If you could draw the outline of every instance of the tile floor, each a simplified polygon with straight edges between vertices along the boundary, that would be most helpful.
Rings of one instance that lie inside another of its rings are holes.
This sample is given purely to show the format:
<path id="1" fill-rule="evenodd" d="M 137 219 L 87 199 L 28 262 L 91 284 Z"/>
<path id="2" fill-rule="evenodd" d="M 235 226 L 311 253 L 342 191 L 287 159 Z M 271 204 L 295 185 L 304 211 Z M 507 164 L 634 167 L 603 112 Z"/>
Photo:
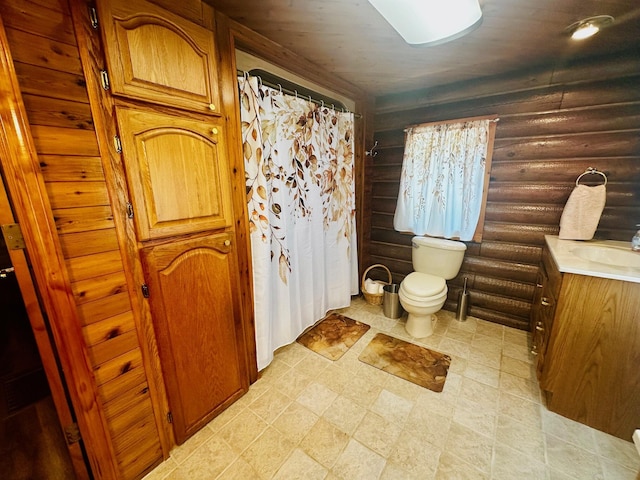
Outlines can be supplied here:
<path id="1" fill-rule="evenodd" d="M 535 377 L 526 333 L 470 317 L 464 322 L 457 322 L 452 312 L 440 311 L 434 335 L 424 339 L 411 338 L 404 330 L 405 317 L 394 321 L 383 316 L 381 307 L 367 304 L 363 299 L 354 299 L 351 306 L 339 312 L 373 327 L 340 360 L 332 362 L 295 343 L 282 348 L 248 393 L 184 444 L 174 449 L 169 459 L 152 471 L 144 480 L 253 479 L 356 480 L 453 479 L 640 480 L 640 457 L 632 444 L 546 411 Z M 357 357 L 377 332 L 383 332 L 451 355 L 452 362 L 443 393 L 435 393 L 359 362 Z"/>

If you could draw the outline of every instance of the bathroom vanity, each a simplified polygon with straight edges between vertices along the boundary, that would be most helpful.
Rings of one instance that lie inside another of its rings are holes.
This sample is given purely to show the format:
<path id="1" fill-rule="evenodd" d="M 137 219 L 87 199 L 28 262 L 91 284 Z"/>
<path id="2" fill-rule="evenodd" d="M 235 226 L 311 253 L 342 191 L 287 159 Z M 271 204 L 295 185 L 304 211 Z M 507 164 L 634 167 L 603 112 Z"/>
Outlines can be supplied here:
<path id="1" fill-rule="evenodd" d="M 629 243 L 613 241 L 580 241 L 562 240 L 555 236 L 547 236 L 536 291 L 532 313 L 533 353 L 537 355 L 537 372 L 540 385 L 546 395 L 547 407 L 554 412 L 629 441 L 633 432 L 640 424 L 640 253 L 631 252 Z"/>

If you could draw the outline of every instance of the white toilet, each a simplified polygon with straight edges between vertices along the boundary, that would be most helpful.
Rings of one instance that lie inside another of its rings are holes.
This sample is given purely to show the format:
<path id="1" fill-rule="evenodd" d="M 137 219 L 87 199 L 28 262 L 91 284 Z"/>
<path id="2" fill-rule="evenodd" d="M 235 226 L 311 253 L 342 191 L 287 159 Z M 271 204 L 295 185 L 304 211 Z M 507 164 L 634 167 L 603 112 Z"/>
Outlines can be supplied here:
<path id="1" fill-rule="evenodd" d="M 434 313 L 440 310 L 446 301 L 448 288 L 445 281 L 454 278 L 458 273 L 462 264 L 466 247 L 464 243 L 445 239 L 415 236 L 412 240 L 412 260 L 414 271 L 405 277 L 400 286 L 399 293 L 399 299 L 402 306 L 408 313 L 408 319 L 405 327 L 408 333 L 414 337 L 419 338 L 430 336 L 433 332 Z"/>

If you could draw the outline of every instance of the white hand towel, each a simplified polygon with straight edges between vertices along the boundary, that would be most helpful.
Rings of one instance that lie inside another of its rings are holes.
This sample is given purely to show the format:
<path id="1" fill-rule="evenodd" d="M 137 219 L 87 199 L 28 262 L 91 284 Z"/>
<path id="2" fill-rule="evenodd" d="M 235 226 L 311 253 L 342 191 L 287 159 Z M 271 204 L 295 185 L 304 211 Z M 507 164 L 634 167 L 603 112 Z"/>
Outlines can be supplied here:
<path id="1" fill-rule="evenodd" d="M 582 185 L 577 185 L 571 193 L 563 211 L 560 221 L 560 227 L 559 238 L 563 239 L 582 240 L 589 240 L 593 238 L 599 222 L 606 200 L 606 189 L 605 185 L 592 186 Z"/>

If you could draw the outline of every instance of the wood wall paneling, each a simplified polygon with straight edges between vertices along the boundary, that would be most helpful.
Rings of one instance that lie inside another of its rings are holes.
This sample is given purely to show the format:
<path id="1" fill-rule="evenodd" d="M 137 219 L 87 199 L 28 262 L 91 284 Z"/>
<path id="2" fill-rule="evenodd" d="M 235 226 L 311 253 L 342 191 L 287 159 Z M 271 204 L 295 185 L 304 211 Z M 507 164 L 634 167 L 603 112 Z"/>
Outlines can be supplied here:
<path id="1" fill-rule="evenodd" d="M 595 237 L 629 241 L 640 215 L 640 92 L 637 88 L 640 57 L 631 53 L 622 58 L 603 59 L 601 63 L 577 64 L 559 71 L 525 72 L 519 75 L 388 96 L 376 99 L 375 138 L 380 144 L 380 154 L 372 161 L 368 170 L 371 188 L 369 215 L 371 219 L 371 250 L 367 264 L 383 263 L 392 270 L 395 282 L 411 271 L 410 236 L 393 231 L 393 217 L 400 181 L 405 127 L 417 123 L 496 113 L 501 118 L 497 126 L 482 243 L 476 249 L 470 244 L 460 273 L 457 278 L 449 282 L 450 290 L 445 308 L 455 309 L 462 278 L 469 277 L 471 314 L 487 320 L 526 329 L 544 237 L 558 233 L 561 214 L 578 175 L 591 165 L 608 174 L 607 202 Z"/>
<path id="2" fill-rule="evenodd" d="M 75 30 L 69 6 L 65 0 L 47 6 L 19 0 L 3 0 L 3 12 L 11 11 L 8 36 L 16 70 L 43 176 L 70 282 L 69 288 L 77 307 L 79 326 L 83 325 L 84 339 L 88 349 L 88 360 L 95 371 L 123 356 L 132 355 L 140 357 L 140 345 L 134 322 L 122 256 L 116 234 L 115 221 L 99 148 L 77 39 Z M 123 478 L 137 478 L 162 459 L 162 450 L 155 422 L 151 404 L 147 401 L 147 408 L 113 414 L 106 419 L 115 451 L 115 460 Z M 98 391 L 103 402 L 126 395 L 140 383 L 120 382 L 113 379 L 98 385 Z M 129 438 L 126 429 L 137 421 L 137 433 L 144 432 L 145 440 L 131 445 L 128 450 L 120 448 L 123 438 Z M 73 7 L 87 15 L 87 4 Z M 145 369 L 139 369 L 137 375 L 146 383 Z M 95 471 L 95 475 L 100 478 L 107 472 Z M 97 443 L 86 448 L 103 448 Z"/>

